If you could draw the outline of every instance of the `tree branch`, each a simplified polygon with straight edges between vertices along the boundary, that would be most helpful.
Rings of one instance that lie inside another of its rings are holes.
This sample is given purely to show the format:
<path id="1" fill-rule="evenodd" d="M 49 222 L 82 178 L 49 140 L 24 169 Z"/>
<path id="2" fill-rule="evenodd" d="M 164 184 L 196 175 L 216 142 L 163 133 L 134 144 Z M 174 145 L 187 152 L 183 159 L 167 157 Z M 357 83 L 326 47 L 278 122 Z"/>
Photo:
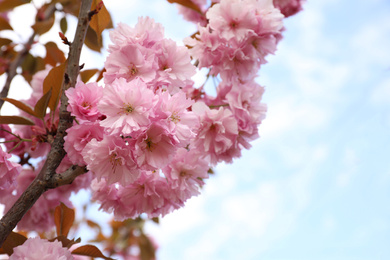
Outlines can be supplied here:
<path id="1" fill-rule="evenodd" d="M 72 184 L 75 178 L 89 171 L 84 167 L 73 165 L 64 172 L 60 174 L 55 174 L 50 180 L 47 185 L 50 189 L 69 184 Z"/>
<path id="2" fill-rule="evenodd" d="M 7 213 L 4 216 L 0 221 L 0 247 L 10 233 L 25 214 L 45 191 L 53 186 L 53 179 L 57 175 L 55 171 L 65 155 L 63 147 L 66 131 L 72 124 L 72 118 L 69 112 L 67 111 L 68 99 L 64 93 L 65 90 L 75 86 L 79 70 L 79 60 L 86 33 L 89 23 L 88 16 L 91 6 L 92 0 L 82 0 L 78 19 L 78 23 L 74 39 L 71 45 L 68 57 L 68 62 L 62 88 L 63 92 L 61 96 L 61 104 L 59 114 L 59 121 L 58 130 L 45 163 L 40 172 L 36 178 Z M 64 176 L 74 175 L 66 171 Z M 81 171 L 77 166 L 74 171 Z"/>

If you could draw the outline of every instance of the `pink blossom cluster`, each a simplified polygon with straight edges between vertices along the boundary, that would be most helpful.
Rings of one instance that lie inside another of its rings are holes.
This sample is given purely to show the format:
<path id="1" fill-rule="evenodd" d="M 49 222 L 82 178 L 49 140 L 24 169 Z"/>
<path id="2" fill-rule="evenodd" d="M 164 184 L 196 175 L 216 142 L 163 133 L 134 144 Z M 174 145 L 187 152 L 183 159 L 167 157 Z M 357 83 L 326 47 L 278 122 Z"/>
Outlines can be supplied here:
<path id="1" fill-rule="evenodd" d="M 251 148 L 250 142 L 259 137 L 258 128 L 265 116 L 266 107 L 261 101 L 265 89 L 254 81 L 261 64 L 266 62 L 265 57 L 275 51 L 283 29 L 284 10 L 296 5 L 299 10 L 302 1 L 274 1 L 275 8 L 271 0 L 230 0 L 212 1 L 211 6 L 207 7 L 208 0 L 195 0 L 194 2 L 202 13 L 181 9 L 188 20 L 198 23 L 198 32 L 195 37 L 186 39 L 187 48 L 165 38 L 163 26 L 150 18 L 140 18 L 134 27 L 121 23 L 109 34 L 113 44 L 109 46 L 102 86 L 95 82 L 88 83 L 78 82 L 75 87 L 65 91 L 69 100 L 67 109 L 75 119 L 73 126 L 67 129 L 64 146 L 67 153 L 56 173 L 60 174 L 73 165 L 86 166 L 89 172 L 79 177 L 70 185 L 57 188 L 44 193 L 18 225 L 19 229 L 42 231 L 54 226 L 49 213 L 61 202 L 71 206 L 69 199 L 71 192 L 90 187 L 95 201 L 99 202 L 103 211 L 112 212 L 117 219 L 133 218 L 145 213 L 150 217 L 162 216 L 183 206 L 190 197 L 198 195 L 211 168 L 222 162 L 228 163 L 241 156 L 241 150 Z M 25 164 L 32 158 L 39 160 L 44 159 L 50 148 L 46 133 L 56 133 L 57 122 L 48 114 L 44 122 L 25 113 L 21 113 L 35 122 L 34 126 L 17 126 L 12 130 L 7 126 L 2 126 L 0 137 L 6 141 L 5 146 L 10 153 L 19 156 Z M 0 201 L 8 209 L 37 175 L 43 163 L 35 163 L 35 168 L 21 168 L 7 160 L 11 156 L 0 149 L 0 167 L 6 170 L 1 172 Z M 197 89 L 191 78 L 196 72 L 196 67 L 209 69 L 209 76 L 220 81 L 216 89 L 216 96 L 210 96 L 203 86 Z M 24 103 L 33 106 L 42 95 L 43 81 L 49 71 L 49 67 L 35 75 L 32 81 L 33 95 Z M 20 142 L 29 138 L 33 142 Z"/>
<path id="2" fill-rule="evenodd" d="M 162 26 L 149 18 L 140 18 L 134 28 L 121 23 L 110 35 L 113 44 L 109 48 L 109 54 L 105 63 L 104 88 L 94 83 L 78 83 L 75 88 L 66 92 L 69 99 L 68 110 L 79 123 L 68 129 L 64 147 L 72 164 L 86 165 L 96 178 L 92 183 L 93 199 L 101 204 L 101 209 L 113 213 L 117 219 L 134 218 L 145 212 L 149 217 L 164 215 L 184 205 L 185 201 L 198 193 L 204 179 L 208 178 L 208 170 L 221 162 L 232 162 L 233 158 L 241 157 L 241 149 L 248 149 L 252 140 L 258 138 L 258 126 L 265 117 L 266 107 L 260 102 L 264 89 L 253 80 L 260 65 L 265 62 L 264 56 L 274 50 L 282 28 L 282 14 L 268 1 L 241 1 L 221 0 L 206 11 L 207 24 L 200 28 L 199 38 L 187 40 L 192 49 L 177 46 L 173 41 L 165 39 Z M 195 72 L 195 67 L 191 64 L 190 54 L 199 61 L 198 67 L 208 67 L 214 75 L 220 74 L 222 81 L 217 88 L 217 97 L 211 97 L 195 87 L 191 77 Z M 200 7 L 205 3 L 199 1 Z"/>
<path id="3" fill-rule="evenodd" d="M 307 2 L 304 0 L 273 0 L 274 6 L 279 9 L 284 16 L 287 17 L 291 16 L 297 13 L 302 10 L 302 6 L 304 2 Z"/>
<path id="4" fill-rule="evenodd" d="M 105 63 L 104 88 L 94 83 L 86 84 L 79 82 L 74 89 L 67 90 L 66 94 L 69 99 L 68 111 L 76 118 L 74 126 L 68 129 L 64 147 L 71 162 L 81 166 L 86 165 L 96 179 L 92 183 L 93 198 L 101 203 L 101 208 L 109 212 L 114 212 L 116 217 L 120 219 L 135 217 L 143 213 L 153 216 L 163 215 L 184 205 L 185 201 L 192 196 L 199 194 L 199 188 L 208 174 L 210 160 L 192 145 L 199 130 L 200 118 L 191 108 L 194 103 L 181 89 L 188 85 L 192 85 L 191 77 L 195 72 L 195 68 L 191 63 L 190 55 L 185 47 L 178 46 L 171 40 L 164 38 L 163 27 L 149 18 L 140 18 L 135 28 L 120 23 L 110 36 L 114 44 L 109 47 L 109 54 Z"/>
<path id="5" fill-rule="evenodd" d="M 34 238 L 30 238 L 25 241 L 22 245 L 18 246 L 13 249 L 14 251 L 12 255 L 10 256 L 9 260 L 54 260 L 52 259 L 61 260 L 73 260 L 74 258 L 71 253 L 68 249 L 63 247 L 61 242 L 56 240 L 52 242 L 48 241 L 49 240 L 39 238 L 38 236 Z"/>
<path id="6" fill-rule="evenodd" d="M 244 82 L 252 80 L 256 76 L 261 64 L 267 63 L 264 57 L 275 52 L 277 43 L 281 38 L 281 34 L 283 27 L 283 16 L 278 9 L 273 6 L 272 1 L 266 0 L 223 0 L 219 3 L 211 6 L 206 13 L 206 17 L 209 23 L 205 26 L 198 25 L 199 32 L 194 37 L 186 39 L 186 44 L 191 47 L 190 52 L 192 57 L 199 61 L 199 67 L 211 68 L 211 75 L 220 75 L 223 80 Z"/>

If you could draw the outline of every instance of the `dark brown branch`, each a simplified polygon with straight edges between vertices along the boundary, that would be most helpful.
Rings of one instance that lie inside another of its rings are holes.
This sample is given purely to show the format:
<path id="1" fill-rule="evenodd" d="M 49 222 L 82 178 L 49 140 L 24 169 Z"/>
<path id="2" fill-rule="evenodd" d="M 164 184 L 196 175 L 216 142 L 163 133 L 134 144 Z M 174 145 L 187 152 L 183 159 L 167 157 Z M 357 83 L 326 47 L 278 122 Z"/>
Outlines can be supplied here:
<path id="1" fill-rule="evenodd" d="M 47 185 L 48 185 L 49 190 L 50 189 L 65 185 L 70 184 L 75 180 L 75 178 L 87 172 L 88 170 L 84 167 L 73 165 L 68 169 L 64 172 L 60 174 L 55 174 L 50 180 Z"/>
<path id="2" fill-rule="evenodd" d="M 30 185 L 8 212 L 4 216 L 0 221 L 0 246 L 1 246 L 10 233 L 25 214 L 45 191 L 53 186 L 53 179 L 56 175 L 55 171 L 65 155 L 65 152 L 63 148 L 64 141 L 64 137 L 66 134 L 66 129 L 72 125 L 72 119 L 69 112 L 67 112 L 68 99 L 64 93 L 65 90 L 75 86 L 78 74 L 79 74 L 79 60 L 86 33 L 89 23 L 88 16 L 91 6 L 92 0 L 82 0 L 78 19 L 78 23 L 74 39 L 71 45 L 68 58 L 68 62 L 65 75 L 64 74 L 63 92 L 61 96 L 61 104 L 59 114 L 59 123 L 58 130 L 45 163 L 37 177 Z M 76 168 L 77 172 L 79 172 L 79 168 Z M 68 177 L 69 174 L 64 174 Z"/>

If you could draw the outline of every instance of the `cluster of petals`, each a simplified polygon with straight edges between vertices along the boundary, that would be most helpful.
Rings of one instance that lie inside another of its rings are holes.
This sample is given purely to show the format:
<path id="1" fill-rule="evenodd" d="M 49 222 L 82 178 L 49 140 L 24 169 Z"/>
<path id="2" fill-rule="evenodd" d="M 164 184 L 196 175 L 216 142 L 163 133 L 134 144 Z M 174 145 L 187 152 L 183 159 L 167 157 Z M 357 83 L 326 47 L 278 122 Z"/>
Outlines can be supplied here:
<path id="1" fill-rule="evenodd" d="M 9 160 L 12 156 L 3 150 L 1 146 L 0 147 L 0 190 L 4 190 L 9 188 L 14 185 L 17 177 L 22 169 L 22 167 L 17 163 L 13 162 Z"/>
<path id="2" fill-rule="evenodd" d="M 56 240 L 52 242 L 48 241 L 49 240 L 39 238 L 38 236 L 34 238 L 30 238 L 25 241 L 22 245 L 18 246 L 13 249 L 13 253 L 9 259 L 12 260 L 54 260 L 52 259 L 61 260 L 72 260 L 74 259 L 71 253 L 68 249 L 63 247 L 61 242 Z"/>
<path id="3" fill-rule="evenodd" d="M 100 208 L 107 212 L 113 213 L 116 218 L 120 220 L 136 217 L 145 212 L 150 217 L 164 216 L 174 210 L 184 206 L 184 202 L 191 197 L 199 194 L 199 188 L 204 184 L 202 179 L 208 178 L 207 172 L 209 168 L 208 161 L 203 159 L 198 159 L 195 154 L 190 152 L 183 148 L 180 148 L 171 163 L 163 169 L 165 177 L 155 171 L 142 171 L 138 179 L 129 185 L 121 185 L 109 184 L 103 179 L 93 181 L 91 186 L 93 193 L 93 199 L 99 202 L 101 206 Z"/>
<path id="4" fill-rule="evenodd" d="M 95 178 L 92 182 L 93 199 L 101 203 L 101 209 L 113 213 L 117 219 L 135 217 L 143 213 L 153 216 L 164 215 L 184 205 L 185 201 L 192 196 L 199 194 L 199 188 L 208 174 L 209 161 L 203 158 L 195 148 L 191 152 L 187 149 L 196 137 L 200 125 L 199 118 L 191 109 L 194 102 L 181 90 L 184 86 L 192 84 L 191 77 L 195 72 L 187 48 L 178 45 L 173 41 L 163 37 L 163 27 L 149 18 L 140 18 L 135 28 L 122 24 L 110 34 L 113 44 L 109 48 L 109 54 L 105 63 L 104 84 L 103 89 L 95 83 L 77 83 L 75 88 L 66 92 L 69 99 L 68 111 L 77 119 L 72 127 L 67 130 L 64 147 L 70 164 L 85 165 Z"/>
<path id="5" fill-rule="evenodd" d="M 276 8 L 280 9 L 281 13 L 286 17 L 292 16 L 302 10 L 302 6 L 305 1 L 306 0 L 273 0 L 273 3 Z"/>
<path id="6" fill-rule="evenodd" d="M 192 47 L 189 51 L 193 57 L 199 60 L 199 67 L 210 67 L 213 75 L 220 74 L 223 79 L 244 81 L 251 80 L 256 74 L 261 65 L 266 62 L 265 58 L 268 54 L 272 54 L 276 49 L 276 45 L 281 37 L 281 32 L 283 28 L 283 16 L 278 9 L 273 6 L 272 1 L 266 0 L 223 0 L 208 9 L 206 16 L 209 22 L 206 26 L 199 26 L 199 34 L 194 38 L 186 38 L 186 44 Z"/>
<path id="7" fill-rule="evenodd" d="M 184 41 L 188 49 L 164 37 L 164 28 L 149 17 L 140 18 L 134 28 L 123 23 L 109 33 L 112 43 L 109 47 L 103 77 L 104 86 L 93 83 L 78 82 L 75 87 L 65 91 L 69 101 L 67 109 L 75 119 L 73 125 L 66 132 L 64 148 L 67 153 L 57 170 L 59 175 L 73 165 L 86 166 L 89 172 L 79 177 L 73 184 L 48 191 L 39 199 L 18 224 L 18 229 L 42 231 L 54 226 L 50 212 L 61 202 L 70 206 L 69 196 L 71 192 L 90 186 L 94 200 L 99 202 L 102 210 L 113 213 L 116 219 L 134 218 L 144 213 L 151 217 L 163 216 L 183 206 L 188 199 L 199 194 L 210 168 L 221 162 L 229 162 L 241 156 L 241 150 L 250 148 L 250 142 L 259 137 L 258 128 L 265 117 L 266 107 L 261 101 L 265 89 L 254 81 L 261 64 L 266 63 L 266 56 L 275 52 L 283 30 L 283 18 L 300 11 L 303 0 L 192 0 L 201 12 L 181 6 L 180 10 L 186 19 L 198 24 L 198 33 Z M 39 172 L 42 163 L 35 169 L 24 169 L 9 160 L 10 156 L 0 148 L 0 200 L 7 210 Z M 36 138 L 45 134 L 47 125 L 55 125 L 50 121 L 46 126 L 39 120 L 23 113 L 37 124 L 32 127 L 16 126 L 13 132 L 19 137 L 33 140 L 32 144 L 20 143 L 7 126 L 2 126 L 1 138 L 7 141 L 6 148 L 22 158 L 26 152 L 33 158 L 46 155 L 50 147 L 47 142 L 39 142 Z M 37 239 L 29 239 L 25 246 L 15 250 L 14 259 L 36 259 L 32 249 L 31 258 L 23 258 L 29 247 L 41 248 L 52 259 L 71 259 L 71 255 Z M 208 96 L 202 88 L 196 89 L 191 78 L 196 72 L 191 57 L 199 68 L 209 68 L 209 75 L 221 78 L 214 97 Z M 32 81 L 33 96 L 25 102 L 33 107 L 42 95 L 42 85 L 50 67 L 35 75 Z"/>
<path id="8" fill-rule="evenodd" d="M 165 39 L 163 27 L 150 18 L 139 18 L 137 25 L 133 28 L 124 24 L 119 24 L 118 28 L 110 33 L 110 37 L 114 44 L 109 47 L 109 54 L 105 63 L 105 67 L 104 80 L 106 84 L 111 84 L 116 78 L 123 78 L 129 81 L 139 78 L 152 89 L 167 89 L 173 93 L 175 93 L 188 82 L 195 73 L 195 68 L 191 63 L 190 55 L 185 47 L 181 46 L 177 46 L 175 42 L 169 39 Z"/>

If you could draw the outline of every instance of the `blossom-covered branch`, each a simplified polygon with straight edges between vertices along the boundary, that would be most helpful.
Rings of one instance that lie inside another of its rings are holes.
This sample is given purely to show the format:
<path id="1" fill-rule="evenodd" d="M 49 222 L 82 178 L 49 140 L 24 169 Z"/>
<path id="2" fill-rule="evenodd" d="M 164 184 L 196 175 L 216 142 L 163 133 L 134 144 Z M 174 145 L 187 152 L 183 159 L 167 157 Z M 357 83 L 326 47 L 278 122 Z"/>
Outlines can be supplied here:
<path id="1" fill-rule="evenodd" d="M 25 214 L 34 204 L 38 199 L 48 188 L 48 183 L 54 175 L 57 168 L 65 155 L 65 151 L 63 149 L 64 138 L 66 129 L 72 124 L 72 119 L 69 112 L 67 112 L 67 98 L 64 93 L 61 97 L 60 119 L 58 131 L 46 161 L 40 173 L 36 178 L 12 207 L 4 216 L 0 222 L 0 246 L 2 244 L 9 234 Z M 63 85 L 63 89 L 67 89 L 75 86 L 76 81 L 79 71 L 79 60 L 81 51 L 86 33 L 89 23 L 89 14 L 92 0 L 83 0 L 81 4 L 77 28 L 74 39 L 70 48 L 67 67 Z"/>

